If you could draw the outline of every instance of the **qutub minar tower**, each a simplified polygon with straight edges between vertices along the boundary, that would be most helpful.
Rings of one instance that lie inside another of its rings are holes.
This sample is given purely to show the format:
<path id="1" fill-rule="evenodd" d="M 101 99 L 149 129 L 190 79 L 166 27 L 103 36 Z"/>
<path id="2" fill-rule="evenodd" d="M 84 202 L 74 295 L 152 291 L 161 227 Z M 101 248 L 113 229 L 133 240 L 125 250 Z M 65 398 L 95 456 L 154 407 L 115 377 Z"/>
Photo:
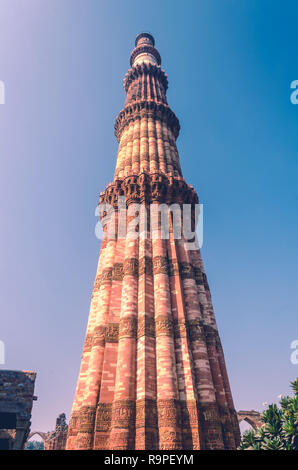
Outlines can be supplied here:
<path id="1" fill-rule="evenodd" d="M 80 370 L 70 422 L 67 449 L 235 449 L 239 443 L 240 433 L 206 276 L 199 249 L 188 250 L 186 238 L 174 239 L 173 234 L 173 223 L 171 217 L 169 239 L 150 236 L 150 224 L 140 224 L 136 230 L 148 236 L 119 238 L 107 236 L 102 242 Z M 124 80 L 126 95 L 125 106 L 116 119 L 115 132 L 119 145 L 114 181 L 100 195 L 100 204 L 107 203 L 117 208 L 118 196 L 125 196 L 127 207 L 137 202 L 145 207 L 162 204 L 198 204 L 196 191 L 186 183 L 182 175 L 176 143 L 179 132 L 179 121 L 167 103 L 166 94 L 168 85 L 167 76 L 160 66 L 161 59 L 152 36 L 142 32 L 137 37 L 130 59 L 131 67 Z M 115 217 L 119 223 L 119 211 Z"/>

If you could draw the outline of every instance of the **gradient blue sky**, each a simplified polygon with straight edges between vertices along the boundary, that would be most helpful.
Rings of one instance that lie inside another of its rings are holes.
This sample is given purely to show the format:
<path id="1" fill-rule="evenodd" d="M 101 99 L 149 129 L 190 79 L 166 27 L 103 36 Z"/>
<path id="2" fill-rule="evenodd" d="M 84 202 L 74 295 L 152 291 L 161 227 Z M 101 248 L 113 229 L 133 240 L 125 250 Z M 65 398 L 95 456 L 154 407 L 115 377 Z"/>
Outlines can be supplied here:
<path id="1" fill-rule="evenodd" d="M 99 193 L 113 177 L 117 147 L 113 131 L 114 119 L 125 102 L 122 80 L 129 67 L 129 57 L 137 33 L 145 29 L 154 34 L 169 80 L 168 101 L 180 120 L 182 128 L 178 143 L 184 177 L 197 188 L 204 210 L 204 239 L 203 254 L 226 358 L 236 409 L 262 409 L 262 402 L 277 401 L 277 394 L 289 392 L 288 382 L 297 376 L 298 366 L 290 363 L 290 342 L 298 338 L 297 312 L 298 298 L 298 186 L 298 107 L 290 103 L 290 82 L 298 78 L 297 33 L 298 1 L 242 0 L 149 1 L 51 0 L 0 0 L 0 78 L 6 84 L 6 104 L 0 106 L 1 194 L 0 339 L 6 343 L 6 369 L 36 369 L 37 377 L 32 430 L 47 431 L 54 428 L 56 416 L 64 411 L 69 419 L 80 359 L 100 244 L 94 234 L 96 219 L 94 215 Z"/>

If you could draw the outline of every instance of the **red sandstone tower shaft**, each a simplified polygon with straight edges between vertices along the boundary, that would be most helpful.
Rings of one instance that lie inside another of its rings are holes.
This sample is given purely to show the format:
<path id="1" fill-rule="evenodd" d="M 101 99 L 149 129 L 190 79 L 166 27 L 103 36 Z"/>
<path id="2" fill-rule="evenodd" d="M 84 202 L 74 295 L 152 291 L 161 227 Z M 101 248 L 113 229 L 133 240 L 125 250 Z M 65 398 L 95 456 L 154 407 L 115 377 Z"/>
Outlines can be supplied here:
<path id="1" fill-rule="evenodd" d="M 136 39 L 136 46 L 131 55 L 131 68 L 123 79 L 126 96 L 125 106 L 116 119 L 115 132 L 119 146 L 114 180 L 100 196 L 100 205 L 105 203 L 115 208 L 116 228 L 120 222 L 119 197 L 126 197 L 127 221 L 126 237 L 106 236 L 102 242 L 80 370 L 69 428 L 67 449 L 234 449 L 238 446 L 240 434 L 214 314 L 207 280 L 199 249 L 189 250 L 185 236 L 174 238 L 173 219 L 169 217 L 169 238 L 161 237 L 161 223 L 153 227 L 147 211 L 159 210 L 161 204 L 197 204 L 198 199 L 194 189 L 186 183 L 182 176 L 176 142 L 179 132 L 179 121 L 167 103 L 166 94 L 168 83 L 166 74 L 160 67 L 161 60 L 150 33 L 140 33 Z M 140 205 L 138 227 L 130 226 L 130 211 L 136 203 Z M 136 231 L 139 237 L 129 236 Z"/>

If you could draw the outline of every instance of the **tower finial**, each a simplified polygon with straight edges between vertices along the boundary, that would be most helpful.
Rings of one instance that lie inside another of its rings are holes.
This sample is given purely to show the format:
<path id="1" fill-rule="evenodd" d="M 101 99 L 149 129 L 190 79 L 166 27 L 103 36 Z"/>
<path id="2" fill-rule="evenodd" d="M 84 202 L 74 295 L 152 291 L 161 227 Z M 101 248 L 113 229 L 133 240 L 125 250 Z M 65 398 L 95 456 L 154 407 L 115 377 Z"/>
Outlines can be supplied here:
<path id="1" fill-rule="evenodd" d="M 161 59 L 159 53 L 155 48 L 155 41 L 153 36 L 148 32 L 141 32 L 136 36 L 135 45 L 135 49 L 131 52 L 130 63 L 132 67 L 137 64 L 143 62 L 151 63 L 157 65 L 161 65 Z"/>
<path id="2" fill-rule="evenodd" d="M 150 44 L 153 46 L 155 46 L 155 41 L 153 36 L 148 32 L 140 32 L 136 37 L 135 44 L 136 48 L 139 44 Z"/>

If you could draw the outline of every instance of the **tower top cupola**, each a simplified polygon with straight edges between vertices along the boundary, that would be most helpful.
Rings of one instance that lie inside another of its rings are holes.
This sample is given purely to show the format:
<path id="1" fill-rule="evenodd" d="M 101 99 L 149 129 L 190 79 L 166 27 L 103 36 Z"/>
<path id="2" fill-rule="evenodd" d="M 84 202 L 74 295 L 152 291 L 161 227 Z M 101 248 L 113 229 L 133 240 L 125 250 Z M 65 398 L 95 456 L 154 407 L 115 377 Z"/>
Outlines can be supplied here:
<path id="1" fill-rule="evenodd" d="M 150 33 L 146 32 L 141 32 L 136 36 L 135 45 L 136 47 L 141 44 L 150 44 L 153 46 L 155 46 L 155 42 L 154 38 Z"/>
<path id="2" fill-rule="evenodd" d="M 137 35 L 135 42 L 135 48 L 132 52 L 130 58 L 130 63 L 132 67 L 142 62 L 149 63 L 157 65 L 161 65 L 161 58 L 159 53 L 155 47 L 155 41 L 153 36 L 149 33 L 145 32 L 142 32 Z"/>

